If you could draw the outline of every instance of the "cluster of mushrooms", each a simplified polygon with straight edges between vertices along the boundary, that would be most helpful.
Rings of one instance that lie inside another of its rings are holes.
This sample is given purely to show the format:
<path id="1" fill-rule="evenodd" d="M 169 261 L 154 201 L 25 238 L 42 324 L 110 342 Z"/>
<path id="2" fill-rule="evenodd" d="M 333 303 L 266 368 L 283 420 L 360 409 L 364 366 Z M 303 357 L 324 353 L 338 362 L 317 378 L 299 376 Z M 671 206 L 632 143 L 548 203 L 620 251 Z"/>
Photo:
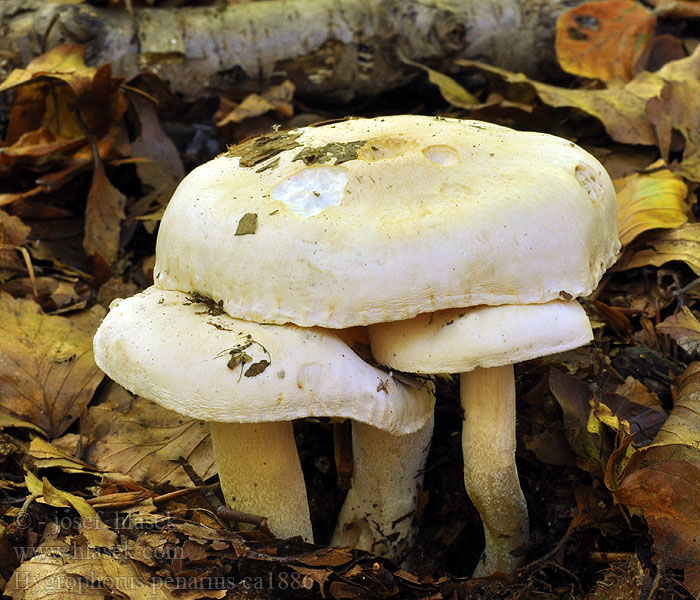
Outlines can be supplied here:
<path id="1" fill-rule="evenodd" d="M 309 416 L 352 419 L 354 472 L 331 542 L 400 558 L 416 537 L 415 512 L 433 426 L 433 388 L 427 377 L 417 386 L 394 374 L 460 373 L 465 486 L 483 521 L 487 545 L 474 574 L 512 573 L 521 563 L 528 536 L 528 513 L 515 466 L 515 393 L 513 363 L 586 345 L 592 338 L 590 323 L 575 297 L 589 294 L 617 255 L 616 201 L 611 181 L 595 158 L 571 142 L 546 134 L 515 131 L 485 122 L 407 115 L 345 121 L 262 136 L 249 140 L 193 171 L 181 183 L 168 206 L 159 229 L 153 288 L 113 304 L 94 340 L 97 365 L 124 387 L 181 414 L 208 421 L 224 497 L 230 507 L 266 517 L 274 534 L 313 540 L 305 487 L 292 429 L 292 420 Z M 374 363 L 366 362 L 352 349 L 357 342 L 369 342 Z"/>

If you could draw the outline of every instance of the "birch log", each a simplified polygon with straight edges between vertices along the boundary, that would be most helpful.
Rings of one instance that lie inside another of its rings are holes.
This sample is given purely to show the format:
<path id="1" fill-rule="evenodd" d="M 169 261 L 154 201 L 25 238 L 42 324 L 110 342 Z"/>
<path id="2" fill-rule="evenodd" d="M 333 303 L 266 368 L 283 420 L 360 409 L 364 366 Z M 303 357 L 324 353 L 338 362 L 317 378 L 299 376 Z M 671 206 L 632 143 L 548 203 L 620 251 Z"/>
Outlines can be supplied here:
<path id="1" fill-rule="evenodd" d="M 86 45 L 88 61 L 93 64 L 111 63 L 116 73 L 130 78 L 144 70 L 153 71 L 184 97 L 200 96 L 251 79 L 265 81 L 275 75 L 290 77 L 301 96 L 321 96 L 347 102 L 358 96 L 371 96 L 406 83 L 419 72 L 402 61 L 403 57 L 444 69 L 457 57 L 476 58 L 535 77 L 543 77 L 554 67 L 553 44 L 555 18 L 572 0 L 271 0 L 202 7 L 136 9 L 133 14 L 120 10 L 42 0 L 4 0 L 0 2 L 0 75 L 3 79 L 12 68 L 24 66 L 33 57 L 62 42 L 75 42 Z"/>

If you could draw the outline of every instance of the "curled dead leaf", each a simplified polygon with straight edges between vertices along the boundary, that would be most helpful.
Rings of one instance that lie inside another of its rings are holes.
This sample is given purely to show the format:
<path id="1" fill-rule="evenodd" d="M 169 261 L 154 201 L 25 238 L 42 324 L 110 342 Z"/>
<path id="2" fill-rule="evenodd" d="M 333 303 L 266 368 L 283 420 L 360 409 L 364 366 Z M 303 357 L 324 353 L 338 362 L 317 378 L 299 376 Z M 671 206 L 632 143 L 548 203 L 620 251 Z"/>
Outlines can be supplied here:
<path id="1" fill-rule="evenodd" d="M 614 266 L 612 270 L 619 271 L 648 266 L 660 266 L 671 261 L 681 261 L 686 263 L 696 274 L 700 276 L 700 223 L 686 223 L 678 228 L 661 231 L 646 239 L 641 243 L 630 246 Z"/>

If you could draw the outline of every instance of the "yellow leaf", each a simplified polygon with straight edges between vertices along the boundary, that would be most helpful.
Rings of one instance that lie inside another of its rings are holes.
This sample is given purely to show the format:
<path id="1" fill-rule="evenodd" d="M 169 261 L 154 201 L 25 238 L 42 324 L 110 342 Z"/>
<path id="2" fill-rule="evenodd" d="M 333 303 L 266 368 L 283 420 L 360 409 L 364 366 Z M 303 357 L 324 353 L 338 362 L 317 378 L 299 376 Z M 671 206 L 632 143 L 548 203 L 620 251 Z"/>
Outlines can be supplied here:
<path id="1" fill-rule="evenodd" d="M 665 169 L 648 174 L 637 173 L 615 181 L 618 206 L 618 227 L 621 243 L 627 245 L 642 232 L 658 228 L 673 229 L 687 222 L 687 207 L 685 201 L 687 194 L 687 188 L 682 178 Z"/>
<path id="2" fill-rule="evenodd" d="M 57 467 L 69 473 L 94 473 L 95 469 L 89 465 L 62 451 L 52 444 L 40 438 L 34 437 L 31 442 L 29 449 L 29 455 L 33 458 L 37 468 L 44 468 Z"/>
<path id="3" fill-rule="evenodd" d="M 402 57 L 401 60 L 407 64 L 424 70 L 428 75 L 429 81 L 438 87 L 444 99 L 452 105 L 461 108 L 469 109 L 480 103 L 477 98 L 452 78 L 446 75 L 421 64 Z"/>
<path id="4" fill-rule="evenodd" d="M 85 48 L 77 44 L 61 44 L 32 60 L 25 69 L 14 69 L 10 74 L 0 85 L 0 91 L 4 91 L 20 85 L 26 84 L 39 78 L 45 78 L 58 79 L 69 85 L 77 97 L 90 85 L 97 70 L 95 67 L 87 66 L 84 61 Z"/>

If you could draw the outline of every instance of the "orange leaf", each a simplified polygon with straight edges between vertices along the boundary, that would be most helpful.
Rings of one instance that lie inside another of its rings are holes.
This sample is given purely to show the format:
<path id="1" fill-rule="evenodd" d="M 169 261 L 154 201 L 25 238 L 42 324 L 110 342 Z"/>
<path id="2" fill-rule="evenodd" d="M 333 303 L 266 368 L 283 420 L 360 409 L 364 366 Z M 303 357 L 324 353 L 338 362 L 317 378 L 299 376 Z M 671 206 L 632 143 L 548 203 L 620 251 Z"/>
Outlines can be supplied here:
<path id="1" fill-rule="evenodd" d="M 575 75 L 607 81 L 618 79 L 629 81 L 640 71 L 650 48 L 651 39 L 656 23 L 656 16 L 637 2 L 630 0 L 605 0 L 600 2 L 588 2 L 563 12 L 559 17 L 557 23 L 556 50 L 559 63 L 564 70 Z"/>

